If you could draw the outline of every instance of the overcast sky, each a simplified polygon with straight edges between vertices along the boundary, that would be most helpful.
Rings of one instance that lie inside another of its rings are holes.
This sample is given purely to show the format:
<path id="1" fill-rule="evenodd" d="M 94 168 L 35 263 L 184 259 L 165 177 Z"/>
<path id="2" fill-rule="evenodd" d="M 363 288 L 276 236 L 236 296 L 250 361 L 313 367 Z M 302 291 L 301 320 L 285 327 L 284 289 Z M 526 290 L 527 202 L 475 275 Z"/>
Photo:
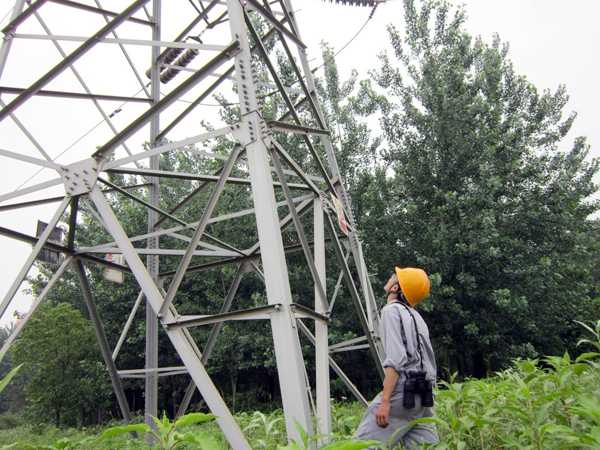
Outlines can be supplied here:
<path id="1" fill-rule="evenodd" d="M 550 89 L 553 93 L 560 84 L 566 85 L 570 100 L 565 109 L 566 113 L 577 110 L 578 118 L 563 145 L 570 149 L 575 136 L 586 135 L 594 156 L 600 156 L 600 133 L 597 117 L 600 94 L 598 74 L 600 70 L 600 28 L 597 22 L 600 15 L 600 0 L 466 0 L 455 4 L 463 4 L 468 15 L 467 32 L 474 36 L 480 35 L 485 42 L 491 43 L 494 32 L 498 33 L 502 41 L 510 44 L 509 58 L 513 61 L 516 72 L 527 77 L 539 90 Z M 319 0 L 302 0 L 293 3 L 298 10 L 303 40 L 309 45 L 311 57 L 319 57 L 318 44 L 322 39 L 338 49 L 342 48 L 362 26 L 370 15 L 370 8 L 339 6 Z M 386 26 L 391 23 L 403 30 L 403 4 L 401 0 L 392 0 L 378 7 L 372 19 L 358 37 L 335 59 L 343 70 L 357 69 L 363 77 L 367 77 L 367 70 L 380 67 L 376 56 L 388 45 Z M 318 58 L 319 65 L 323 62 Z"/>
<path id="2" fill-rule="evenodd" d="M 600 32 L 596 22 L 600 14 L 600 0 L 482 0 L 468 0 L 463 3 L 469 17 L 466 27 L 470 35 L 481 35 L 485 42 L 491 42 L 493 33 L 498 33 L 503 41 L 510 43 L 510 55 L 517 73 L 524 75 L 540 90 L 549 89 L 554 92 L 560 84 L 565 84 L 571 97 L 565 112 L 578 111 L 578 117 L 572 130 L 560 148 L 569 149 L 576 136 L 585 135 L 592 148 L 592 157 L 600 156 L 600 133 L 596 118 L 600 95 L 598 87 Z M 296 11 L 303 40 L 308 46 L 313 68 L 321 64 L 319 42 L 326 41 L 339 51 L 365 23 L 371 12 L 370 8 L 339 6 L 320 0 L 297 0 L 293 2 Z M 342 78 L 346 79 L 351 69 L 358 69 L 361 78 L 367 78 L 367 70 L 379 68 L 377 55 L 389 45 L 385 26 L 391 22 L 401 29 L 403 22 L 403 9 L 401 0 L 393 0 L 379 6 L 372 19 L 361 33 L 337 58 Z M 3 256 L 0 260 L 0 300 L 4 295 L 32 248 L 28 245 L 9 242 L 7 238 L 0 238 Z M 0 3 L 0 21 L 8 11 L 13 0 L 6 0 Z M 21 311 L 26 310 L 29 299 L 20 295 L 21 300 L 14 305 Z M 7 311 L 0 323 L 5 325 L 12 320 L 12 312 Z M 5 226 L 4 216 L 0 215 L 0 225 Z M 3 139 L 0 135 L 0 148 L 3 148 Z M 34 230 L 21 230 L 32 235 Z M 164 9 L 170 2 L 164 1 Z"/>

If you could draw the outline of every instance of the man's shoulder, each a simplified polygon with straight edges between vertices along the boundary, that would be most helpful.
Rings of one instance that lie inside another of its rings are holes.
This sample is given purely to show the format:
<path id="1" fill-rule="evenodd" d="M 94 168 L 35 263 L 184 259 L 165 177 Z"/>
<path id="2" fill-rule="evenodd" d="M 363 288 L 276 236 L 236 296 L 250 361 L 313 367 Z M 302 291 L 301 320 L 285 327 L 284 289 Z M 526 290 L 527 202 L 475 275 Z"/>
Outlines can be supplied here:
<path id="1" fill-rule="evenodd" d="M 384 315 L 401 316 L 399 317 L 406 316 L 414 316 L 422 319 L 422 318 L 418 311 L 410 307 L 403 304 L 399 301 L 393 301 L 384 306 L 385 307 L 381 310 L 382 318 Z"/>
<path id="2" fill-rule="evenodd" d="M 384 306 L 384 307 L 381 311 L 382 315 L 392 315 L 396 316 L 401 314 L 401 312 L 404 308 L 404 307 L 400 302 L 396 301 L 392 301 Z"/>

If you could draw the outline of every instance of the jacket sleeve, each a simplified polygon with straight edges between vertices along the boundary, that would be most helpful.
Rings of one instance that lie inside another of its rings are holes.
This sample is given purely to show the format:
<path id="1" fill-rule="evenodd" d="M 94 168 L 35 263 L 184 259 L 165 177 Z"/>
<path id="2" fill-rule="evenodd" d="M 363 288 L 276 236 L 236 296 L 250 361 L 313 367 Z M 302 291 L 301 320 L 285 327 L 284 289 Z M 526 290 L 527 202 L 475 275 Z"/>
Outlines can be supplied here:
<path id="1" fill-rule="evenodd" d="M 408 361 L 407 353 L 403 343 L 400 329 L 401 319 L 398 309 L 390 306 L 384 308 L 382 312 L 380 327 L 380 337 L 382 341 L 386 356 L 383 367 L 393 367 L 398 373 L 402 374 L 404 368 Z"/>

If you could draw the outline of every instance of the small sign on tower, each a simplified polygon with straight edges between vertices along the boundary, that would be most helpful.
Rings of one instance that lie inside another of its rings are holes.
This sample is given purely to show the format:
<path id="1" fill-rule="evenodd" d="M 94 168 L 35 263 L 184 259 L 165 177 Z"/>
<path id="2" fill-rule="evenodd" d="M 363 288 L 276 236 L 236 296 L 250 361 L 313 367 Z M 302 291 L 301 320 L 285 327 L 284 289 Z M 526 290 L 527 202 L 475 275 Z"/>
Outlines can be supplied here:
<path id="1" fill-rule="evenodd" d="M 345 235 L 348 235 L 348 230 L 346 222 L 344 210 L 341 201 L 336 197 L 332 194 L 331 193 L 332 200 L 335 206 L 337 214 L 338 222 L 340 228 Z"/>
<path id="2" fill-rule="evenodd" d="M 60 253 L 46 248 L 43 248 L 37 256 L 37 260 L 51 264 L 56 265 L 60 265 Z M 52 232 L 51 232 L 47 242 L 59 245 L 62 243 L 63 230 L 61 228 L 55 227 Z M 39 220 L 38 219 L 36 233 L 36 237 L 40 238 L 46 229 L 48 224 Z"/>
<path id="3" fill-rule="evenodd" d="M 105 267 L 104 278 L 109 281 L 121 284 L 124 282 L 124 275 L 123 271 L 109 267 Z M 123 254 L 107 254 L 106 260 L 120 265 L 124 265 L 124 258 Z"/>

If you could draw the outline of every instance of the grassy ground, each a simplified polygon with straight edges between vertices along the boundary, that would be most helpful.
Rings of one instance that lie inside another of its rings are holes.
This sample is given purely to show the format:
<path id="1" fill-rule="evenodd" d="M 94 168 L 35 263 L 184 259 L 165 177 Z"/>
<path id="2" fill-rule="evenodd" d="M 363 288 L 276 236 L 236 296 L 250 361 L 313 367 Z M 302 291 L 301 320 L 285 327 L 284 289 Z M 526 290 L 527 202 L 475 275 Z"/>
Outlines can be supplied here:
<path id="1" fill-rule="evenodd" d="M 105 429 L 99 428 L 95 429 L 79 430 L 71 428 L 67 429 L 57 429 L 47 424 L 40 425 L 22 425 L 0 431 L 0 449 L 12 444 L 14 449 L 23 449 L 31 447 L 15 445 L 20 442 L 25 442 L 37 447 L 67 440 L 72 443 L 91 437 L 100 435 Z M 282 411 L 276 411 L 268 415 L 258 412 L 237 414 L 235 418 L 249 440 L 254 449 L 273 449 L 288 444 Z M 357 402 L 348 402 L 334 405 L 332 412 L 333 430 L 334 435 L 341 438 L 350 438 L 359 422 L 365 409 Z M 96 440 L 81 444 L 75 448 L 83 450 L 101 450 L 134 449 L 147 448 L 143 439 L 134 440 L 129 434 L 121 434 L 100 441 Z M 229 448 L 228 444 L 216 422 L 211 421 L 182 427 L 181 431 L 187 433 L 206 432 L 214 436 L 220 448 Z M 177 449 L 194 449 L 198 447 L 191 444 L 183 443 L 177 445 Z"/>

